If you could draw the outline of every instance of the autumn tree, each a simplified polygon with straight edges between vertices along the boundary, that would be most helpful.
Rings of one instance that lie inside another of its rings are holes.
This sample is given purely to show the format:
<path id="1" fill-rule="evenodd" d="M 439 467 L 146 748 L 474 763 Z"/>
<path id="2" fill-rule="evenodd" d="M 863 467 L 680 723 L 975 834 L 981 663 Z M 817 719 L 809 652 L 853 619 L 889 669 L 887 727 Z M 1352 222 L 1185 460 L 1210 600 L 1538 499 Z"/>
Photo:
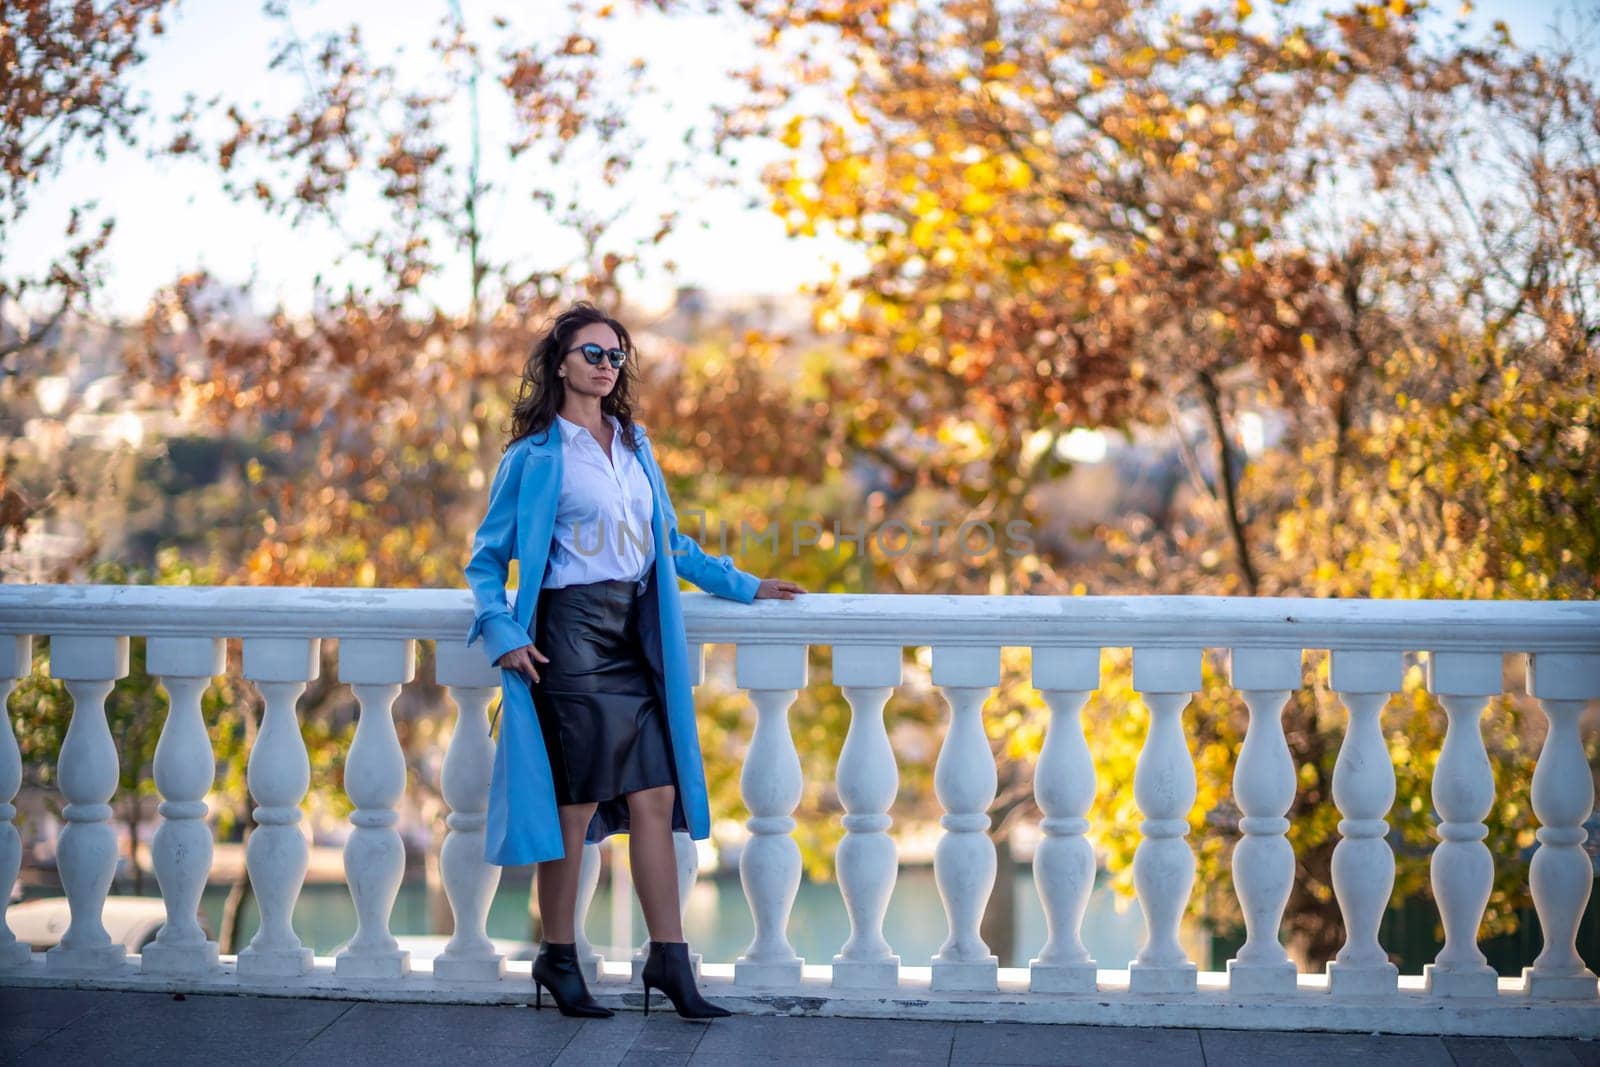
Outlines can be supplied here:
<path id="1" fill-rule="evenodd" d="M 1168 424 L 1184 409 L 1204 416 L 1213 476 L 1187 456 L 1204 507 L 1197 523 L 1141 540 L 1113 526 L 1099 531 L 1114 559 L 1077 586 L 1059 560 L 1025 557 L 1013 568 L 886 567 L 904 589 L 1289 593 L 1326 591 L 1329 576 L 1349 595 L 1395 595 L 1432 568 L 1428 595 L 1506 595 L 1480 568 L 1410 534 L 1412 521 L 1438 531 L 1511 526 L 1536 546 L 1533 559 L 1505 553 L 1497 566 L 1537 572 L 1541 596 L 1593 595 L 1593 536 L 1541 556 L 1542 526 L 1592 523 L 1593 328 L 1593 95 L 1574 58 L 1468 41 L 1465 24 L 1449 28 L 1443 49 L 1421 43 L 1430 16 L 1413 4 L 1357 4 L 1305 22 L 1242 4 L 1192 10 L 1130 0 L 1036 4 L 777 1 L 745 5 L 778 60 L 747 74 L 750 97 L 724 114 L 724 147 L 755 141 L 788 149 L 765 177 L 771 205 L 797 238 L 825 230 L 862 248 L 869 267 L 816 288 L 816 322 L 845 338 L 861 390 L 832 398 L 848 442 L 915 484 L 942 486 L 976 514 L 1032 516 L 1035 489 L 1064 471 L 1056 444 L 1072 428 Z M 1286 716 L 1303 782 L 1292 832 L 1301 866 L 1289 921 L 1302 959 L 1318 964 L 1338 946 L 1339 923 L 1326 870 L 1336 816 L 1327 792 L 1343 722 L 1320 657 Z M 1227 876 L 1228 783 L 1243 730 L 1242 709 L 1208 660 L 1207 685 L 1187 716 L 1203 785 L 1192 817 L 1201 851 L 1201 910 L 1220 926 L 1234 919 Z M 1114 649 L 1111 676 L 1091 704 L 1103 785 L 1095 816 L 1110 867 L 1125 889 L 1135 834 L 1129 783 L 1145 716 Z M 1422 756 L 1404 761 L 1396 829 L 1407 842 L 1395 899 L 1426 891 L 1427 790 L 1443 720 L 1414 671 L 1390 710 L 1395 743 Z M 1002 848 L 1012 819 L 1028 814 L 1041 708 L 1021 685 L 1003 692 L 989 721 L 1003 769 L 994 827 Z M 1511 851 L 1526 838 L 1530 743 L 1525 710 L 1507 700 L 1491 729 L 1502 789 L 1496 845 Z M 1463 506 L 1455 485 L 1478 461 L 1507 470 L 1490 441 L 1515 435 L 1526 474 L 1510 478 L 1508 507 Z M 1239 412 L 1286 410 L 1293 426 L 1283 449 L 1251 467 L 1236 444 Z M 1526 872 L 1504 864 L 1487 930 L 1514 925 Z M 1516 365 L 1538 368 L 1548 407 L 1514 406 Z M 1377 520 L 1376 502 L 1400 494 L 1409 519 L 1398 531 Z M 1357 542 L 1385 577 L 1344 567 Z M 1310 526 L 1344 539 L 1345 552 L 1301 536 Z M 1393 419 L 1396 384 L 1413 375 L 1425 392 L 1406 391 Z"/>
<path id="2" fill-rule="evenodd" d="M 75 152 L 92 151 L 103 155 L 109 145 L 134 139 L 134 125 L 145 109 L 130 89 L 129 76 L 145 57 L 143 50 L 149 38 L 162 34 L 171 0 L 121 0 L 112 4 L 70 3 L 63 0 L 17 0 L 0 13 L 0 209 L 0 307 L 24 304 L 29 315 L 42 308 L 41 321 L 20 323 L 15 336 L 0 338 L 0 367 L 16 353 L 37 344 L 72 309 L 85 307 L 100 268 L 99 258 L 115 220 L 94 218 L 94 203 L 74 205 L 65 224 L 65 247 L 43 271 L 31 276 L 16 275 L 3 257 L 16 248 L 9 240 L 39 184 L 58 174 Z"/>
<path id="3" fill-rule="evenodd" d="M 170 0 L 128 0 L 99 4 L 46 0 L 16 0 L 0 9 L 0 318 L 0 373 L 15 375 L 18 357 L 41 346 L 72 311 L 85 310 L 99 281 L 105 247 L 115 223 L 92 202 L 73 204 L 62 222 L 61 247 L 28 274 L 18 267 L 17 228 L 29 211 L 30 197 L 78 152 L 91 151 L 103 156 L 109 145 L 131 142 L 144 107 L 130 88 L 130 75 L 144 60 L 147 41 L 162 33 Z M 0 465 L 0 541 L 19 537 L 30 519 L 72 495 L 73 487 L 31 494 L 16 482 L 14 457 L 7 451 Z"/>

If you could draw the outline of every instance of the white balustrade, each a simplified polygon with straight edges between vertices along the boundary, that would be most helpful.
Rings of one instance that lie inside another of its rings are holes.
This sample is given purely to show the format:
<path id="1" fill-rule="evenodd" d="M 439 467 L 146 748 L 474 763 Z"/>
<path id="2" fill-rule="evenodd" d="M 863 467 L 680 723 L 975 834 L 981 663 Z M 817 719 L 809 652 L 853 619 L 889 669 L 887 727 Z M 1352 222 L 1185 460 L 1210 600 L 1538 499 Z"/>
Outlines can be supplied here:
<path id="1" fill-rule="evenodd" d="M 451 939 L 433 964 L 433 974 L 439 979 L 470 982 L 497 981 L 505 974 L 505 962 L 487 936 L 486 927 L 489 908 L 503 869 L 485 860 L 488 799 L 494 752 L 487 713 L 488 704 L 500 685 L 500 671 L 488 664 L 478 648 L 441 640 L 436 643 L 435 681 L 448 688 L 457 707 L 456 722 L 441 769 L 440 790 L 449 811 L 446 835 L 440 850 L 440 877 L 452 912 L 453 930 Z"/>
<path id="2" fill-rule="evenodd" d="M 64 682 L 73 702 L 72 718 L 60 752 L 58 774 L 61 790 L 68 802 L 62 812 L 66 822 L 57 844 L 57 860 L 70 911 L 70 922 L 58 945 L 47 952 L 49 966 L 68 972 L 105 972 L 118 968 L 127 957 L 123 944 L 113 942 L 102 921 L 104 904 L 115 875 L 119 854 L 117 834 L 111 823 L 111 802 L 119 781 L 118 753 L 107 722 L 105 703 L 116 681 L 129 672 L 128 638 L 121 636 L 57 635 L 50 642 L 51 674 Z"/>
<path id="3" fill-rule="evenodd" d="M 1495 863 L 1484 840 L 1489 830 L 1483 821 L 1493 806 L 1495 782 L 1481 732 L 1481 719 L 1489 697 L 1502 692 L 1502 656 L 1497 652 L 1434 652 L 1427 659 L 1427 684 L 1447 712 L 1447 730 L 1432 782 L 1432 800 L 1442 820 L 1437 830 L 1440 840 L 1430 863 L 1430 877 L 1445 933 L 1445 944 L 1433 963 L 1424 967 L 1426 989 L 1438 996 L 1496 996 L 1499 978 L 1477 945 L 1477 933 L 1492 890 Z"/>
<path id="4" fill-rule="evenodd" d="M 1391 693 L 1402 688 L 1403 669 L 1400 651 L 1335 650 L 1332 654 L 1329 683 L 1349 710 L 1349 724 L 1336 761 L 1333 783 L 1334 804 L 1343 817 L 1338 827 L 1341 837 L 1332 856 L 1332 881 L 1346 930 L 1345 942 L 1327 968 L 1330 992 L 1335 995 L 1366 996 L 1392 994 L 1398 990 L 1398 970 L 1379 943 L 1378 931 L 1394 882 L 1395 860 L 1386 838 L 1389 827 L 1386 818 L 1397 794 L 1394 769 L 1381 724 L 1381 711 Z"/>
<path id="5" fill-rule="evenodd" d="M 1135 647 L 1133 651 L 1133 685 L 1150 709 L 1150 726 L 1135 767 L 1134 796 L 1144 819 L 1141 825 L 1142 839 L 1136 847 L 1133 866 L 1136 895 L 1147 925 L 1146 941 L 1130 965 L 1130 991 L 1156 993 L 1188 992 L 1196 989 L 1197 969 L 1179 941 L 1179 929 L 1195 878 L 1195 858 L 1186 838 L 1189 831 L 1188 816 L 1197 796 L 1196 772 L 1185 741 L 1181 717 L 1192 693 L 1201 689 L 1201 649 L 1193 648 Z"/>
<path id="6" fill-rule="evenodd" d="M 980 932 L 981 919 L 996 878 L 996 849 L 986 832 L 990 823 L 987 811 L 996 796 L 997 773 L 982 719 L 982 707 L 1000 679 L 1000 648 L 993 646 L 934 645 L 932 651 L 932 681 L 943 690 L 950 712 L 947 731 L 936 760 L 934 779 L 936 795 L 945 812 L 939 821 L 943 830 L 935 849 L 934 874 L 947 919 L 948 937 L 931 960 L 931 985 L 934 990 L 990 991 L 998 987 L 998 957 L 991 953 Z"/>
<path id="7" fill-rule="evenodd" d="M 1081 710 L 1100 681 L 1100 648 L 1083 648 L 1035 648 L 1032 661 L 1032 684 L 1040 690 L 1050 710 L 1050 719 L 1034 773 L 1034 796 L 1043 815 L 1040 826 L 1043 835 L 1034 854 L 1033 873 L 1047 924 L 1047 941 L 1029 965 L 1030 989 L 1035 992 L 1092 993 L 1097 989 L 1097 964 L 1082 941 L 1082 924 L 1094 885 L 1097 865 L 1094 850 L 1086 836 L 1096 791 L 1096 773 L 1081 721 Z"/>
<path id="8" fill-rule="evenodd" d="M 838 845 L 835 860 L 837 879 L 850 923 L 850 935 L 832 961 L 832 984 L 838 988 L 892 989 L 898 984 L 900 961 L 883 935 L 883 922 L 899 868 L 896 845 L 887 832 L 892 822 L 889 812 L 898 790 L 898 772 L 882 714 L 892 690 L 902 682 L 902 649 L 898 646 L 840 646 L 833 648 L 833 679 L 851 708 L 851 716 L 837 766 L 837 791 L 845 812 L 842 822 L 845 833 Z"/>
<path id="9" fill-rule="evenodd" d="M 807 678 L 807 648 L 803 645 L 741 645 L 735 651 L 736 684 L 748 691 L 757 711 L 757 721 L 741 773 L 741 795 L 751 815 L 747 822 L 750 835 L 739 858 L 740 878 L 751 910 L 755 931 L 751 945 L 734 961 L 735 986 L 798 986 L 804 965 L 787 937 L 787 925 L 801 875 L 801 857 L 792 833 L 796 825 L 792 815 L 803 790 L 802 770 L 788 724 L 788 711 Z"/>
<path id="10" fill-rule="evenodd" d="M 309 850 L 301 825 L 301 804 L 310 786 L 310 764 L 296 712 L 296 703 L 308 682 L 320 675 L 320 640 L 312 638 L 252 637 L 243 642 L 243 673 L 261 693 L 265 705 L 259 730 L 247 764 L 247 785 L 256 806 L 252 812 L 256 825 L 245 848 L 247 869 L 260 914 L 260 925 L 249 945 L 239 952 L 237 966 L 241 976 L 294 977 L 309 973 L 314 965 L 312 949 L 303 945 L 292 927 L 292 913 L 308 868 Z"/>
<path id="11" fill-rule="evenodd" d="M 5 726 L 0 732 L 0 970 L 19 968 L 31 963 L 30 946 L 17 940 L 7 921 L 6 914 L 12 889 L 19 875 L 22 852 L 21 839 L 14 822 L 16 810 L 13 804 L 22 782 L 22 767 L 19 748 L 8 714 L 0 714 Z M 4 712 L 18 680 L 28 676 L 32 669 L 32 638 L 28 635 L 0 635 L 0 712 Z"/>
<path id="12" fill-rule="evenodd" d="M 1541 825 L 1530 871 L 1530 887 L 1543 934 L 1544 949 L 1523 975 L 1527 994 L 1537 997 L 1594 1000 L 1600 993 L 1595 974 L 1586 967 L 1576 948 L 1577 932 L 1594 880 L 1594 865 L 1583 845 L 1587 835 L 1584 825 L 1594 806 L 1594 785 L 1579 729 L 1579 719 L 1588 701 L 1600 698 L 1600 655 L 1534 653 L 1528 658 L 1527 691 L 1539 700 L 1549 725 L 1532 782 L 1531 801 Z"/>
<path id="13" fill-rule="evenodd" d="M 933 868 L 946 928 L 928 973 L 943 1010 L 984 1014 L 1003 981 L 1006 1012 L 1064 1021 L 1131 1020 L 1179 1025 L 1259 1025 L 1559 1036 L 1600 1032 L 1600 984 L 1577 950 L 1595 866 L 1584 844 L 1595 795 L 1581 729 L 1600 690 L 1600 604 L 1171 597 L 815 597 L 758 608 L 691 593 L 684 599 L 693 685 L 701 683 L 704 644 L 735 645 L 735 684 L 749 692 L 756 719 L 739 784 L 750 818 L 738 867 L 755 934 L 730 970 L 707 964 L 712 994 L 731 972 L 734 994 L 783 1005 L 810 988 L 788 927 L 802 872 L 793 819 L 805 785 L 788 714 L 806 680 L 809 648 L 827 644 L 850 717 L 834 778 L 843 815 L 835 872 L 850 930 L 826 969 L 830 1002 L 883 1006 L 883 991 L 915 991 L 921 974 L 902 965 L 885 927 L 897 877 L 900 773 L 884 709 L 902 678 L 903 648 L 926 648 L 949 715 L 932 771 L 941 817 Z M 9 695 L 30 670 L 33 635 L 50 635 L 51 673 L 66 682 L 73 708 L 56 774 L 66 804 L 56 854 L 71 921 L 57 948 L 34 954 L 14 936 L 0 895 L 0 966 L 6 983 L 285 994 L 361 995 L 489 1000 L 527 996 L 527 963 L 508 965 L 488 936 L 488 916 L 502 869 L 484 861 L 489 782 L 495 749 L 487 714 L 501 675 L 461 641 L 471 610 L 462 591 L 126 587 L 0 587 L 0 691 Z M 1349 713 L 1331 786 L 1340 821 L 1331 879 L 1346 933 L 1323 992 L 1298 973 L 1281 940 L 1296 871 L 1288 821 L 1298 782 L 1282 713 L 1301 683 L 1302 649 L 1329 650 L 1332 689 Z M 979 928 L 998 874 L 989 823 L 998 777 L 983 717 L 1007 646 L 1033 649 L 1032 681 L 1050 712 L 1031 786 L 1041 815 L 1032 871 L 1047 929 L 1026 976 L 1002 970 Z M 1197 866 L 1188 822 L 1198 790 L 1183 711 L 1201 684 L 1202 647 L 1226 650 L 1230 681 L 1250 713 L 1231 788 L 1240 817 L 1231 870 L 1247 936 L 1225 974 L 1201 977 L 1178 937 Z M 1527 688 L 1549 723 L 1530 790 L 1539 829 L 1528 878 L 1544 948 L 1518 981 L 1498 977 L 1478 944 L 1497 865 L 1521 862 L 1486 847 L 1496 787 L 1481 724 L 1507 652 L 1528 656 Z M 1431 785 L 1439 841 L 1428 862 L 1445 945 L 1421 974 L 1401 978 L 1378 938 L 1396 876 L 1388 822 L 1397 784 L 1381 716 L 1410 652 L 1423 652 L 1444 735 Z M 454 929 L 431 970 L 414 975 L 389 926 L 406 858 L 397 823 L 407 773 L 392 713 L 420 638 L 437 642 L 436 675 L 457 709 L 438 784 L 447 809 L 439 866 Z M 295 704 L 319 670 L 320 635 L 342 635 L 339 670 L 361 707 L 343 778 L 355 808 L 343 856 L 357 932 L 333 960 L 316 961 L 292 922 L 308 868 L 308 837 L 301 812 L 312 778 Z M 115 681 L 128 673 L 128 634 L 148 640 L 147 667 L 172 698 L 152 768 L 162 804 L 151 853 L 167 921 L 133 966 L 102 920 L 121 849 L 112 815 L 119 761 L 106 710 Z M 207 800 L 217 768 L 201 707 L 230 637 L 242 640 L 244 673 L 265 701 L 246 776 L 256 821 L 245 854 L 261 927 L 237 958 L 220 957 L 195 917 L 213 855 Z M 1092 815 L 1097 788 L 1129 789 L 1143 816 L 1132 875 L 1147 934 L 1124 978 L 1091 958 L 1084 922 L 1097 871 Z M 1096 781 L 1096 741 L 1083 722 L 1105 647 L 1133 648 L 1133 686 L 1151 712 L 1132 783 Z M 0 882 L 14 883 L 36 798 L 21 793 L 22 756 L 9 719 L 0 736 Z M 601 868 L 598 847 L 585 846 L 576 908 L 580 963 L 601 994 L 620 992 L 645 959 L 606 961 L 584 935 Z M 611 942 L 631 943 L 631 890 L 625 863 L 615 865 Z M 675 833 L 681 908 L 687 913 L 698 865 L 697 842 Z"/>
<path id="14" fill-rule="evenodd" d="M 226 670 L 226 648 L 220 638 L 155 636 L 147 640 L 146 671 L 162 681 L 169 694 L 169 711 L 154 754 L 154 776 L 163 800 L 158 810 L 163 820 L 153 839 L 152 854 L 156 876 L 166 907 L 166 919 L 156 939 L 141 951 L 141 970 L 168 975 L 203 975 L 215 968 L 219 956 L 216 942 L 208 940 L 196 916 L 211 866 L 213 847 L 205 798 L 215 779 L 215 759 L 202 711 L 202 698 L 212 679 Z"/>
<path id="15" fill-rule="evenodd" d="M 1301 686 L 1302 657 L 1300 649 L 1247 648 L 1229 650 L 1230 683 L 1240 691 L 1249 713 L 1246 737 L 1238 757 L 1233 782 L 1235 800 L 1242 814 L 1239 825 L 1242 835 L 1231 858 L 1233 879 L 1248 935 L 1237 956 L 1226 964 L 1231 992 L 1244 995 L 1272 995 L 1295 991 L 1298 972 L 1279 940 L 1279 928 L 1294 883 L 1295 855 L 1286 835 L 1290 825 L 1286 816 L 1294 800 L 1296 788 L 1295 768 L 1283 729 L 1282 713 L 1291 692 Z"/>

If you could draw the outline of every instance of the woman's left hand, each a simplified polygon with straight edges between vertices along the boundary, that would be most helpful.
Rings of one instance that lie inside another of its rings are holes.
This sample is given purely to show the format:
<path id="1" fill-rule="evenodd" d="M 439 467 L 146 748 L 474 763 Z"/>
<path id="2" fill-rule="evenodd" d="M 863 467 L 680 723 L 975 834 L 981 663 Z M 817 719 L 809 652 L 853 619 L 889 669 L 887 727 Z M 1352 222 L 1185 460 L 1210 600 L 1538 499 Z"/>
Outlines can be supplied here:
<path id="1" fill-rule="evenodd" d="M 789 600 L 794 598 L 797 594 L 802 594 L 807 591 L 796 582 L 775 578 L 766 578 L 761 580 L 758 589 L 755 594 L 756 599 L 764 598 Z"/>

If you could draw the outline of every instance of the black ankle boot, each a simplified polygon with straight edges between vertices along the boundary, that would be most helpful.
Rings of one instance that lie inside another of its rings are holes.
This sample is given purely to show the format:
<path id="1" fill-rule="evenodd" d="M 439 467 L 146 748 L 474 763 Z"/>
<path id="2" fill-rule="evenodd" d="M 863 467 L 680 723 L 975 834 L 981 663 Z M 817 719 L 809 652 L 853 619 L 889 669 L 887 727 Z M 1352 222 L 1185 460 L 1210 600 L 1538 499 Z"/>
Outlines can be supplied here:
<path id="1" fill-rule="evenodd" d="M 644 1012 L 648 1014 L 650 988 L 654 986 L 668 996 L 680 1016 L 693 1019 L 706 1019 L 732 1015 L 730 1011 L 708 1002 L 697 990 L 686 942 L 661 942 L 650 940 L 649 953 L 641 974 L 644 991 Z"/>
<path id="2" fill-rule="evenodd" d="M 614 1012 L 595 1001 L 589 992 L 576 956 L 575 943 L 559 943 L 543 942 L 532 968 L 532 975 L 536 988 L 536 1009 L 542 1009 L 542 990 L 547 989 L 551 992 L 562 1015 L 599 1018 L 612 1016 Z"/>

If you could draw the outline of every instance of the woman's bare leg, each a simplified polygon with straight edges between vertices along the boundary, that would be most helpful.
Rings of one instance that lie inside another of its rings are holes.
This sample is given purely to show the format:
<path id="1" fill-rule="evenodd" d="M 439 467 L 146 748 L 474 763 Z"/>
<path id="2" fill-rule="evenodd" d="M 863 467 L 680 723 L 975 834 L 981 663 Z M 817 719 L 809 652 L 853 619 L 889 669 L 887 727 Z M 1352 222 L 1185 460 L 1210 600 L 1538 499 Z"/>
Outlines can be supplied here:
<path id="1" fill-rule="evenodd" d="M 565 854 L 561 859 L 538 862 L 536 884 L 544 941 L 559 944 L 575 942 L 574 918 L 585 833 L 598 805 L 591 803 L 558 806 Z"/>
<path id="2" fill-rule="evenodd" d="M 671 824 L 675 790 L 673 786 L 667 785 L 627 793 L 630 814 L 629 853 L 633 879 L 651 941 L 682 941 L 677 862 Z"/>

